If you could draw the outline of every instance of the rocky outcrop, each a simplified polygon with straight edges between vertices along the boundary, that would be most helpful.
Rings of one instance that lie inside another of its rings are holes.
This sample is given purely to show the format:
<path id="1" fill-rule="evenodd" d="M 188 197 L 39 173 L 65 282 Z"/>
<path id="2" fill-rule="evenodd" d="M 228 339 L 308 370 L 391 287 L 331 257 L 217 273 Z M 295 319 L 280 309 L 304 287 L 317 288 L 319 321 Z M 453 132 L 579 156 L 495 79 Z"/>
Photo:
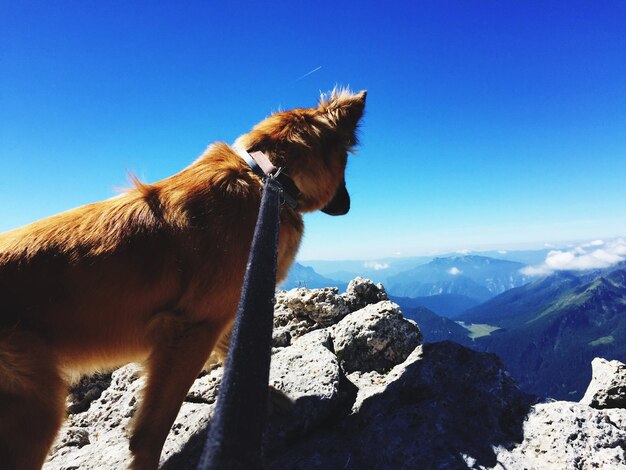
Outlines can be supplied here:
<path id="1" fill-rule="evenodd" d="M 626 469 L 626 409 L 598 410 L 579 403 L 560 401 L 534 405 L 524 423 L 523 430 L 524 440 L 517 446 L 511 449 L 500 449 L 496 455 L 501 469 L 561 470 L 566 469 Z"/>
<path id="2" fill-rule="evenodd" d="M 538 469 L 563 468 L 626 468 L 626 410 L 617 408 L 599 410 L 582 403 L 560 402 L 534 404 L 536 399 L 520 391 L 494 354 L 479 353 L 450 342 L 422 345 L 420 329 L 414 322 L 404 319 L 398 307 L 388 300 L 383 287 L 366 280 L 356 278 L 342 295 L 335 289 L 297 289 L 277 294 L 270 385 L 276 390 L 266 432 L 266 464 L 271 469 L 456 468 Z M 128 365 L 107 376 L 100 376 L 75 388 L 67 405 L 74 407 L 49 456 L 45 469 L 123 469 L 130 459 L 126 430 L 136 409 L 143 380 L 137 365 Z M 161 468 L 174 469 L 195 468 L 210 423 L 223 370 L 218 366 L 195 380 L 170 433 L 161 456 Z M 593 396 L 612 395 L 616 387 L 599 385 Z M 293 401 L 285 407 L 284 394 Z"/>
<path id="3" fill-rule="evenodd" d="M 595 358 L 592 362 L 592 380 L 584 396 L 580 402 L 589 406 L 600 409 L 607 408 L 626 408 L 626 365 L 616 360 L 610 361 L 600 358 Z"/>

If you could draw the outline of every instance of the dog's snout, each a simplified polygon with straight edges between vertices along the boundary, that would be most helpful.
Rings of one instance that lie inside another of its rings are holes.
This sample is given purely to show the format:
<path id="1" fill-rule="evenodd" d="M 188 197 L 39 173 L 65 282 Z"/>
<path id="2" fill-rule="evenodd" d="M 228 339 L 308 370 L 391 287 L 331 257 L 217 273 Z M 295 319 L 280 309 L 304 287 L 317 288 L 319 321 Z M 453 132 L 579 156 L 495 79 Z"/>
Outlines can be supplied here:
<path id="1" fill-rule="evenodd" d="M 345 180 L 339 186 L 332 200 L 323 208 L 321 210 L 325 213 L 329 215 L 336 216 L 344 215 L 348 213 L 350 208 L 350 197 L 346 187 Z"/>

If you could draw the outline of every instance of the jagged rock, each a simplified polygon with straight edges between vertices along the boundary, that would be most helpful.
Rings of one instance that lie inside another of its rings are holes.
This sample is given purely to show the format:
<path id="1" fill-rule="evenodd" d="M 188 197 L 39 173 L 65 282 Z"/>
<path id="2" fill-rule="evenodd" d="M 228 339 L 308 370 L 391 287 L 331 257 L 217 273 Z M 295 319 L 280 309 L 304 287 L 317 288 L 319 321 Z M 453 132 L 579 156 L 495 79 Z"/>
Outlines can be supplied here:
<path id="1" fill-rule="evenodd" d="M 585 394 L 580 403 L 585 404 L 598 409 L 609 408 L 626 408 L 626 364 L 616 360 L 610 361 L 600 358 L 595 358 L 592 362 L 592 380 Z"/>
<path id="2" fill-rule="evenodd" d="M 493 446 L 503 445 L 509 446 L 522 440 L 522 424 L 531 398 L 519 391 L 510 377 L 503 370 L 500 362 L 495 355 L 475 352 L 453 343 L 445 342 L 421 346 L 402 366 L 398 377 L 379 392 L 366 398 L 356 413 L 346 416 L 333 427 L 304 438 L 273 458 L 269 465 L 269 469 L 323 469 L 336 468 L 355 469 L 370 468 L 393 469 L 437 468 L 467 468 L 468 460 L 487 468 L 497 463 Z"/>
<path id="3" fill-rule="evenodd" d="M 84 377 L 75 385 L 71 389 L 66 401 L 67 410 L 68 414 L 76 414 L 87 410 L 93 401 L 99 398 L 104 390 L 105 390 L 111 385 L 111 374 L 101 373 L 97 373 L 88 377 Z"/>
<path id="4" fill-rule="evenodd" d="M 287 347 L 292 340 L 312 331 L 329 326 L 336 323 L 348 314 L 369 305 L 388 299 L 386 292 L 381 284 L 375 285 L 371 280 L 358 277 L 350 282 L 346 292 L 340 295 L 337 288 L 308 289 L 304 288 L 296 288 L 289 291 L 281 291 L 277 293 L 274 321 L 273 347 Z"/>
<path id="5" fill-rule="evenodd" d="M 44 469 L 122 469 L 127 467 L 131 457 L 128 448 L 127 430 L 131 419 L 136 411 L 139 398 L 145 380 L 141 375 L 139 365 L 131 364 L 117 370 L 112 374 L 110 386 L 103 392 L 100 398 L 93 401 L 91 406 L 87 411 L 69 416 L 52 449 Z M 169 459 L 179 463 L 186 461 L 186 456 L 179 457 L 181 453 L 190 454 L 190 438 L 204 433 L 213 411 L 223 370 L 219 367 L 197 379 L 191 388 L 168 437 L 161 456 L 161 464 L 168 464 Z M 196 448 L 201 449 L 203 444 L 195 439 Z"/>
<path id="6" fill-rule="evenodd" d="M 371 280 L 360 277 L 358 277 L 349 282 L 346 292 L 343 295 L 347 304 L 352 312 L 362 308 L 370 304 L 374 304 L 384 300 L 388 300 L 387 294 L 381 283 L 375 285 Z"/>
<path id="7" fill-rule="evenodd" d="M 499 449 L 496 455 L 501 469 L 555 470 L 568 469 L 626 469 L 626 410 L 620 409 L 597 410 L 578 403 L 558 401 L 557 402 L 538 404 L 533 407 L 524 424 L 523 431 L 524 441 L 512 450 Z"/>
<path id="8" fill-rule="evenodd" d="M 420 345 L 421 335 L 416 324 L 404 319 L 396 305 L 386 300 L 383 288 L 359 278 L 340 296 L 335 289 L 294 290 L 277 294 L 273 356 L 270 377 L 271 385 L 294 400 L 287 410 L 272 406 L 266 433 L 266 465 L 272 469 L 352 469 L 371 468 L 392 469 L 435 468 L 553 469 L 626 468 L 626 409 L 595 409 L 581 404 L 560 402 L 532 405 L 534 398 L 520 391 L 494 354 L 478 353 L 451 342 Z M 130 461 L 126 432 L 137 405 L 144 380 L 137 365 L 128 365 L 112 373 L 108 387 L 105 382 L 83 382 L 84 397 L 95 387 L 103 389 L 100 397 L 87 399 L 87 410 L 70 415 L 53 448 L 44 469 L 125 469 Z M 223 369 L 216 367 L 195 380 L 168 437 L 161 458 L 161 468 L 169 470 L 196 468 L 215 406 Z"/>
<path id="9" fill-rule="evenodd" d="M 274 347 L 285 345 L 286 333 L 289 333 L 290 337 L 294 339 L 314 330 L 332 325 L 350 312 L 345 300 L 338 292 L 338 288 L 311 289 L 298 288 L 288 291 L 277 292 L 274 322 L 274 327 L 278 330 L 278 334 L 275 338 Z"/>
<path id="10" fill-rule="evenodd" d="M 397 305 L 389 301 L 383 301 L 373 305 L 369 305 L 345 318 L 336 325 L 333 330 L 333 340 L 335 352 L 339 358 L 343 369 L 348 373 L 356 371 L 374 371 L 382 372 L 405 360 L 412 351 L 421 343 L 422 335 L 414 322 L 404 319 Z"/>
<path id="11" fill-rule="evenodd" d="M 67 420 L 52 449 L 44 469 L 96 469 L 101 462 L 108 468 L 125 468 L 130 458 L 127 439 L 124 431 L 135 412 L 138 398 L 145 379 L 140 374 L 138 365 L 131 364 L 116 370 L 111 376 L 111 383 L 98 399 L 94 400 L 87 411 L 70 415 Z M 107 457 L 98 463 L 98 456 Z"/>
<path id="12" fill-rule="evenodd" d="M 270 385 L 287 395 L 293 402 L 291 409 L 281 410 L 274 414 L 268 434 L 267 451 L 271 452 L 282 446 L 285 441 L 293 439 L 341 414 L 346 414 L 349 410 L 355 395 L 354 387 L 349 387 L 332 350 L 332 341 L 329 332 L 325 330 L 318 330 L 307 334 L 296 340 L 291 346 L 273 354 L 270 372 Z"/>
<path id="13" fill-rule="evenodd" d="M 272 346 L 276 348 L 285 347 L 290 346 L 292 338 L 290 331 L 287 327 L 279 327 L 274 329 L 272 337 Z"/>

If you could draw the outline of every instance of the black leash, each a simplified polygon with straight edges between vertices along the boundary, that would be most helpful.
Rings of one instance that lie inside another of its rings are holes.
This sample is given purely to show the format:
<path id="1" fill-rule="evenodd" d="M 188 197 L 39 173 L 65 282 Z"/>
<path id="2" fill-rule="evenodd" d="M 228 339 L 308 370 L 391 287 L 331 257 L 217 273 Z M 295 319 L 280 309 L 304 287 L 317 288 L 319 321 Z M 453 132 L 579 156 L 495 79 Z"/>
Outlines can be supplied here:
<path id="1" fill-rule="evenodd" d="M 199 470 L 262 469 L 262 439 L 267 409 L 268 389 L 277 259 L 280 208 L 284 200 L 283 187 L 274 177 L 270 176 L 265 179 L 262 199 L 247 266 L 242 292 L 231 339 L 231 344 L 214 415 L 212 419 L 204 450 L 198 466 Z"/>

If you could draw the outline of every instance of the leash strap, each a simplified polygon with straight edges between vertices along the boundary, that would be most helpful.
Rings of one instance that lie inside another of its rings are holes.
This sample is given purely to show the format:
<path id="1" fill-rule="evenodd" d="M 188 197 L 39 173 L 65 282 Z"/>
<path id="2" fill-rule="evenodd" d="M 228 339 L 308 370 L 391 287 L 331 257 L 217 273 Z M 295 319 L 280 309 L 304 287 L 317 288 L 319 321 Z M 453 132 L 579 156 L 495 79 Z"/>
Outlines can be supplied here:
<path id="1" fill-rule="evenodd" d="M 280 208 L 283 201 L 283 190 L 279 182 L 269 176 L 265 181 L 262 199 L 247 266 L 239 305 L 234 325 L 229 352 L 214 414 L 203 453 L 198 466 L 198 470 L 262 469 L 262 440 L 267 411 L 268 389 L 277 259 Z"/>

